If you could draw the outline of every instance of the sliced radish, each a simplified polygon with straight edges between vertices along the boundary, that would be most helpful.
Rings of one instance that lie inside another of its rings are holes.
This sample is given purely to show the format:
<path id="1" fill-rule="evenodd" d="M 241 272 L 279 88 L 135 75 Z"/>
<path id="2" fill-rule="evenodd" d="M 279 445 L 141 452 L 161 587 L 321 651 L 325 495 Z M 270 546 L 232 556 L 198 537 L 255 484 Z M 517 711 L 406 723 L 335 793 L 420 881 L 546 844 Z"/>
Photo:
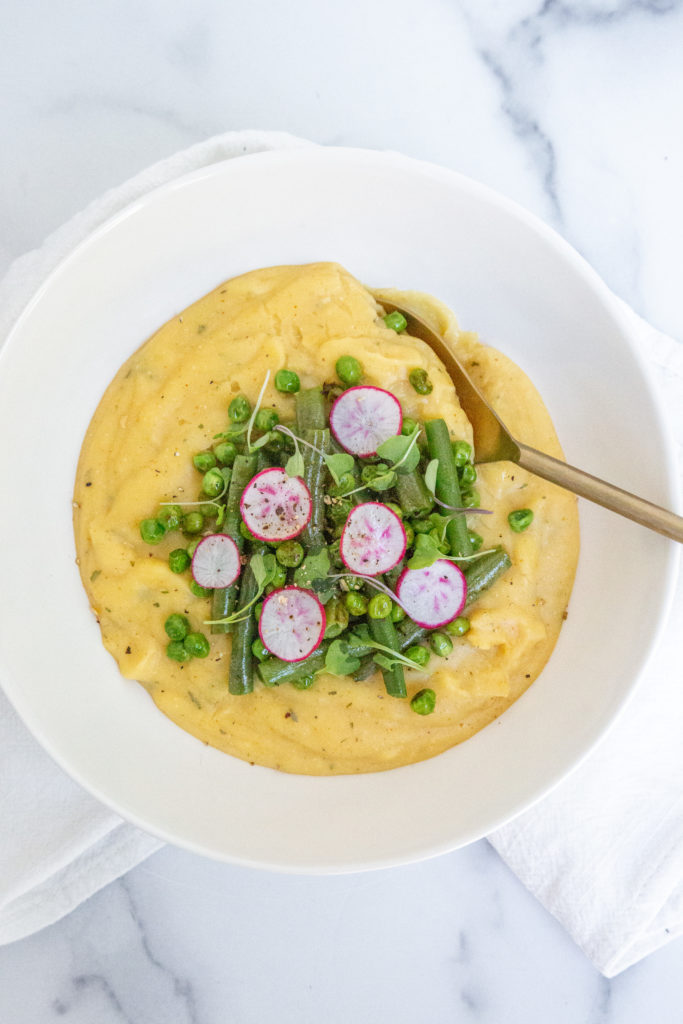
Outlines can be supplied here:
<path id="1" fill-rule="evenodd" d="M 284 661 L 293 662 L 303 660 L 320 645 L 326 628 L 326 618 L 324 608 L 318 599 L 311 591 L 291 586 L 274 591 L 265 598 L 259 620 L 259 633 L 264 646 L 274 655 Z"/>
<path id="2" fill-rule="evenodd" d="M 340 555 L 346 566 L 353 572 L 374 575 L 387 572 L 399 563 L 406 551 L 406 533 L 400 518 L 386 505 L 376 502 L 366 502 L 358 505 L 351 510 L 344 526 L 340 541 Z"/>
<path id="3" fill-rule="evenodd" d="M 464 608 L 467 590 L 466 580 L 461 570 L 448 560 L 440 559 L 427 568 L 411 570 L 406 568 L 399 578 L 396 588 L 396 593 L 405 611 L 418 625 L 428 628 L 435 628 L 446 624 L 456 618 Z"/>
<path id="4" fill-rule="evenodd" d="M 192 559 L 191 568 L 193 578 L 198 585 L 208 588 L 224 588 L 231 585 L 238 577 L 241 571 L 240 554 L 237 546 L 230 536 L 223 534 L 214 534 L 206 537 L 200 541 L 196 548 Z"/>
<path id="5" fill-rule="evenodd" d="M 294 538 L 305 528 L 311 516 L 312 504 L 310 493 L 304 481 L 299 477 L 289 477 L 283 469 L 275 467 L 264 470 L 253 478 L 243 492 L 240 504 L 241 515 L 248 529 L 258 538 L 265 541 L 282 541 Z"/>
<path id="6" fill-rule="evenodd" d="M 373 386 L 356 386 L 348 389 L 337 398 L 330 411 L 330 428 L 336 439 L 347 451 L 363 457 L 375 454 L 380 444 L 401 432 L 402 424 L 402 411 L 400 403 L 390 392 Z"/>

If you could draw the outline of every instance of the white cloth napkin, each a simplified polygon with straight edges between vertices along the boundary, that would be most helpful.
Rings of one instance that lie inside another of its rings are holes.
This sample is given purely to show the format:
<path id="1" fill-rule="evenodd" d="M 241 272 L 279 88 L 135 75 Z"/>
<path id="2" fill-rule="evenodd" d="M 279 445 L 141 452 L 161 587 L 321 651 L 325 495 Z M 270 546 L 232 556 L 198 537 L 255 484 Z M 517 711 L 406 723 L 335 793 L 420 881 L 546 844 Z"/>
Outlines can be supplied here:
<path id="1" fill-rule="evenodd" d="M 679 564 L 678 584 L 665 631 L 634 695 L 605 739 L 577 771 L 538 804 L 489 837 L 490 842 L 526 886 L 561 923 L 604 976 L 611 978 L 683 932 L 683 681 L 681 627 L 683 620 L 683 573 Z M 683 344 L 659 333 L 620 302 L 635 337 L 654 372 L 677 446 L 679 479 L 683 479 Z"/>
<path id="2" fill-rule="evenodd" d="M 683 701 L 674 622 L 683 620 L 683 587 L 680 583 L 670 626 L 635 697 L 601 746 L 584 765 L 544 801 L 490 837 L 494 846 L 533 894 L 560 920 L 600 971 L 611 977 L 683 931 L 683 746 L 680 742 Z M 42 752 L 0 693 L 0 814 L 5 825 L 0 843 L 0 944 L 19 939 L 61 918 L 90 895 L 137 864 L 162 844 L 117 818 L 77 786 Z M 41 248 L 16 260 L 0 286 L 0 344 L 36 288 L 62 257 L 97 226 L 144 193 L 191 170 L 246 153 L 311 144 L 282 133 L 238 132 L 212 138 L 157 164 L 96 201 L 52 235 Z M 657 375 L 674 424 L 683 466 L 683 347 L 651 328 L 629 310 L 633 331 Z"/>

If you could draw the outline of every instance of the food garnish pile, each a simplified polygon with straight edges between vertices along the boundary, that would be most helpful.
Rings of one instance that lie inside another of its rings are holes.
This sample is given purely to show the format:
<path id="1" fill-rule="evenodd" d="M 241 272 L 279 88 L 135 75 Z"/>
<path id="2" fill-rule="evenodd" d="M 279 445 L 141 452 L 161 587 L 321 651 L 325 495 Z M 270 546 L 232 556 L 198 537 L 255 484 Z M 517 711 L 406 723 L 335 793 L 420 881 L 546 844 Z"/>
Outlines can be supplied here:
<path id="1" fill-rule="evenodd" d="M 156 515 L 140 522 L 140 534 L 147 544 L 158 544 L 168 532 L 178 531 L 187 541 L 169 554 L 169 567 L 176 574 L 191 573 L 193 593 L 211 599 L 211 617 L 203 623 L 214 633 L 232 634 L 228 685 L 230 694 L 249 694 L 257 681 L 269 687 L 290 683 L 301 690 L 311 687 L 320 671 L 363 681 L 380 669 L 388 695 L 406 698 L 405 671 L 425 668 L 432 655 L 445 658 L 470 627 L 465 610 L 510 567 L 510 558 L 502 546 L 482 551 L 482 537 L 468 525 L 467 517 L 487 514 L 479 506 L 472 446 L 465 440 L 453 440 L 444 419 L 415 420 L 404 416 L 400 401 L 385 389 L 363 384 L 363 367 L 355 357 L 346 354 L 335 363 L 338 382 L 302 391 L 296 371 L 282 368 L 275 375 L 275 389 L 292 397 L 293 421 L 281 424 L 276 411 L 260 407 L 270 370 L 254 409 L 242 394 L 230 402 L 228 430 L 215 436 L 213 448 L 196 454 L 192 462 L 201 477 L 200 494 L 195 502 L 162 503 Z M 205 633 L 191 626 L 185 614 L 172 613 L 165 622 L 168 657 L 179 662 L 208 656 L 210 645 Z M 414 695 L 410 705 L 417 714 L 429 715 L 437 704 L 435 691 L 427 687 Z M 516 509 L 507 518 L 513 532 L 525 531 L 534 517 L 531 509 Z M 410 382 L 417 394 L 428 395 L 433 388 L 424 368 L 411 371 Z M 383 318 L 387 326 L 400 333 L 406 328 L 404 317 L 394 312 Z"/>

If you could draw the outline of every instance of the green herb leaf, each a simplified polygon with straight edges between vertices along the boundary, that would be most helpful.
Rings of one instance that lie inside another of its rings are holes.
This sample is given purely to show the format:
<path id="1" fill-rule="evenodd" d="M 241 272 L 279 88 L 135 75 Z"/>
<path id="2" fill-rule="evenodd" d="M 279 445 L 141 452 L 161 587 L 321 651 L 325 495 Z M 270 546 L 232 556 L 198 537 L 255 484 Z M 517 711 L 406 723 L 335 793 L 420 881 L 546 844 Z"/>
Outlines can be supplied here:
<path id="1" fill-rule="evenodd" d="M 327 548 L 323 547 L 320 552 L 307 555 L 303 563 L 294 571 L 294 584 L 304 589 L 314 589 L 323 604 L 334 594 L 335 582 L 330 579 L 328 587 L 319 582 L 325 580 L 330 570 L 331 565 Z"/>
<path id="2" fill-rule="evenodd" d="M 344 453 L 337 453 L 325 456 L 325 463 L 334 480 L 335 484 L 338 485 L 343 474 L 352 472 L 355 465 L 355 460 L 350 454 Z"/>
<path id="3" fill-rule="evenodd" d="M 301 477 L 304 473 L 304 461 L 300 451 L 297 450 L 288 460 L 285 466 L 285 471 L 288 477 Z"/>
<path id="4" fill-rule="evenodd" d="M 432 495 L 435 495 L 436 484 L 436 480 L 439 463 L 439 459 L 434 459 L 429 462 L 424 475 L 425 484 Z"/>
<path id="5" fill-rule="evenodd" d="M 366 486 L 375 491 L 382 492 L 391 488 L 396 483 L 396 474 L 392 469 L 391 471 L 378 475 L 368 482 Z"/>
<path id="6" fill-rule="evenodd" d="M 374 654 L 373 660 L 376 664 L 385 669 L 390 670 L 397 664 L 403 664 L 402 660 L 396 658 L 392 658 L 380 653 Z"/>
<path id="7" fill-rule="evenodd" d="M 363 646 L 372 644 L 372 638 L 370 634 L 369 627 L 364 623 L 355 624 L 353 631 L 349 637 L 350 642 L 354 644 L 354 646 Z"/>
<path id="8" fill-rule="evenodd" d="M 350 654 L 348 643 L 341 639 L 336 639 L 331 644 L 327 652 L 325 660 L 325 668 L 330 674 L 341 676 L 352 675 L 360 666 L 360 659 Z"/>
<path id="9" fill-rule="evenodd" d="M 407 563 L 408 569 L 421 569 L 430 567 L 438 560 L 444 557 L 435 540 L 428 534 L 418 534 L 415 539 L 415 548 L 413 554 Z"/>
<path id="10" fill-rule="evenodd" d="M 416 443 L 422 427 L 418 424 L 409 435 L 400 435 L 389 438 L 379 446 L 377 452 L 380 457 L 393 463 L 392 468 L 396 472 L 409 473 L 416 469 L 420 460 L 420 453 Z"/>
<path id="11" fill-rule="evenodd" d="M 263 555 L 256 553 L 251 558 L 249 562 L 249 566 L 254 576 L 259 592 L 263 592 L 266 586 L 273 581 L 277 570 L 277 562 L 274 554 L 270 553 Z"/>
<path id="12" fill-rule="evenodd" d="M 255 441 L 251 443 L 249 450 L 252 452 L 257 450 L 266 445 L 274 436 L 272 432 L 267 432 Z"/>

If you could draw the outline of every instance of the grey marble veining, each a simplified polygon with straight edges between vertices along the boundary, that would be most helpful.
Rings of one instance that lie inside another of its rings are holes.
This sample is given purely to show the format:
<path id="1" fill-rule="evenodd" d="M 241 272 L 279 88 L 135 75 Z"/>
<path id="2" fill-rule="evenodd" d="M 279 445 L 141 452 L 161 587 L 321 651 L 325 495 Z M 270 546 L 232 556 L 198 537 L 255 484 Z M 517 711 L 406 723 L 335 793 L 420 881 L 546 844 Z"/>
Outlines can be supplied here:
<path id="1" fill-rule="evenodd" d="M 106 189 L 184 146 L 231 128 L 281 129 L 329 144 L 390 148 L 444 164 L 495 187 L 550 222 L 590 261 L 613 289 L 658 326 L 683 339 L 680 275 L 683 232 L 683 2 L 679 0 L 446 0 L 352 0 L 336 7 L 305 0 L 286 5 L 264 0 L 251 5 L 217 0 L 100 0 L 96 3 L 6 0 L 0 18 L 3 37 L 2 88 L 3 189 L 0 193 L 0 270 Z M 683 946 L 673 943 L 610 982 L 600 976 L 551 917 L 532 899 L 484 841 L 443 858 L 393 871 L 335 878 L 283 877 L 216 864 L 166 848 L 48 930 L 0 950 L 0 1024 L 319 1024 L 413 1024 L 416 1020 L 439 1024 L 585 1024 L 680 1024 L 683 1020 Z"/>

